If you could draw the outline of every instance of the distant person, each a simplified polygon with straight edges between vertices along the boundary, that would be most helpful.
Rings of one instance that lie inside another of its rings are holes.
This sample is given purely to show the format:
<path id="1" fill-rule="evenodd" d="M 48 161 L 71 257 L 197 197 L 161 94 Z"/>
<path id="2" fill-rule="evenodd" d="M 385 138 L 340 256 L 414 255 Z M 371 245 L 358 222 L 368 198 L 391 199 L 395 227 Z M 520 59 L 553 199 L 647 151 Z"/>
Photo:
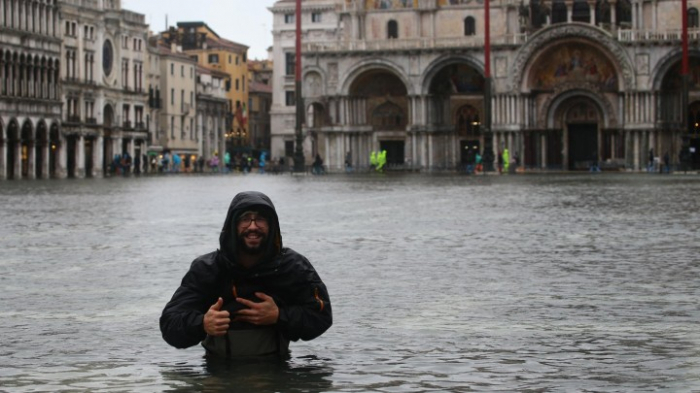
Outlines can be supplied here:
<path id="1" fill-rule="evenodd" d="M 353 168 L 352 167 L 352 156 L 350 151 L 349 150 L 346 154 L 345 159 L 345 168 L 347 173 L 352 172 Z"/>
<path id="2" fill-rule="evenodd" d="M 502 154 L 503 168 L 503 172 L 508 173 L 509 173 L 510 162 L 510 158 L 509 149 L 505 148 Z"/>
<path id="3" fill-rule="evenodd" d="M 663 164 L 665 173 L 670 173 L 670 157 L 669 152 L 665 152 L 664 156 L 663 157 Z"/>
<path id="4" fill-rule="evenodd" d="M 219 250 L 196 257 L 172 298 L 165 307 L 160 318 L 160 327 L 164 341 L 177 348 L 186 348 L 202 343 L 208 354 L 224 358 L 272 355 L 287 355 L 290 341 L 314 339 L 324 333 L 332 324 L 332 313 L 330 299 L 325 285 L 310 262 L 303 255 L 283 246 L 277 212 L 269 197 L 259 192 L 243 192 L 236 195 L 230 205 L 219 239 Z"/>
<path id="5" fill-rule="evenodd" d="M 370 170 L 375 170 L 377 166 L 377 153 L 374 151 L 373 150 L 370 154 Z"/>
<path id="6" fill-rule="evenodd" d="M 318 154 L 317 153 L 313 163 L 312 172 L 314 174 L 323 174 L 324 172 L 323 165 L 323 161 L 320 155 Z"/>

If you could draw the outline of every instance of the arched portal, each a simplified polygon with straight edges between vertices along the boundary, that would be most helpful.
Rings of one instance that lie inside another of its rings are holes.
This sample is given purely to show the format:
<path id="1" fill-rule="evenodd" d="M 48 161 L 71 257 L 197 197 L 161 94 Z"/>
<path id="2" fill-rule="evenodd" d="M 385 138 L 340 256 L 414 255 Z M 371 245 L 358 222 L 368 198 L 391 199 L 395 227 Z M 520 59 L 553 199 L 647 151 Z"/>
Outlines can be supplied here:
<path id="1" fill-rule="evenodd" d="M 49 138 L 47 124 L 43 120 L 38 124 L 36 136 L 35 151 L 35 157 L 36 178 L 43 178 L 47 177 L 46 169 L 47 155 L 47 149 Z"/>
<path id="2" fill-rule="evenodd" d="M 565 153 L 568 158 L 567 163 L 569 170 L 588 170 L 591 166 L 600 164 L 600 152 L 601 126 L 603 122 L 602 112 L 598 106 L 591 98 L 583 96 L 573 96 L 560 104 L 555 113 L 555 118 L 561 119 L 561 123 L 564 129 L 565 141 L 566 148 Z"/>
<path id="3" fill-rule="evenodd" d="M 375 133 L 375 138 L 379 144 L 379 150 L 387 150 L 387 165 L 390 167 L 404 164 L 405 160 L 406 138 L 406 129 L 409 123 L 409 107 L 407 93 L 407 88 L 400 78 L 388 71 L 378 69 L 366 71 L 354 80 L 350 87 L 351 107 L 354 112 L 354 118 L 359 124 L 370 125 Z"/>
<path id="4" fill-rule="evenodd" d="M 9 180 L 17 178 L 18 174 L 17 162 L 19 137 L 19 126 L 16 120 L 14 119 L 9 122 L 7 133 L 7 155 L 6 166 L 7 174 L 6 178 Z"/>
<path id="5" fill-rule="evenodd" d="M 485 79 L 480 71 L 465 63 L 455 63 L 443 67 L 430 81 L 429 93 L 431 97 L 431 107 L 429 123 L 439 125 L 449 126 L 450 129 L 457 129 L 459 119 L 458 110 L 466 105 L 477 109 L 476 117 L 482 118 L 483 99 L 485 83 Z"/>
<path id="6" fill-rule="evenodd" d="M 684 124 L 684 118 L 683 98 L 685 81 L 681 75 L 681 60 L 677 59 L 663 76 L 659 92 L 660 124 L 667 130 L 678 133 L 680 137 L 680 144 L 667 141 L 662 148 L 665 151 L 669 151 L 672 156 L 677 155 L 677 160 L 683 169 L 700 169 L 700 119 L 700 102 L 696 101 L 688 104 L 687 113 L 687 124 Z M 689 61 L 690 74 L 687 83 L 687 90 L 692 100 L 700 94 L 700 58 L 695 54 Z"/>
<path id="7" fill-rule="evenodd" d="M 60 172 L 59 169 L 59 162 L 58 157 L 60 149 L 62 148 L 60 140 L 60 136 L 59 127 L 57 123 L 53 123 L 51 126 L 49 136 L 49 155 L 48 159 L 49 161 L 49 174 L 48 174 L 50 178 L 57 178 Z"/>
<path id="8" fill-rule="evenodd" d="M 34 143 L 33 126 L 30 120 L 26 120 L 22 126 L 21 135 L 21 144 L 20 148 L 21 164 L 21 174 L 22 178 L 34 178 L 34 166 L 33 153 Z"/>

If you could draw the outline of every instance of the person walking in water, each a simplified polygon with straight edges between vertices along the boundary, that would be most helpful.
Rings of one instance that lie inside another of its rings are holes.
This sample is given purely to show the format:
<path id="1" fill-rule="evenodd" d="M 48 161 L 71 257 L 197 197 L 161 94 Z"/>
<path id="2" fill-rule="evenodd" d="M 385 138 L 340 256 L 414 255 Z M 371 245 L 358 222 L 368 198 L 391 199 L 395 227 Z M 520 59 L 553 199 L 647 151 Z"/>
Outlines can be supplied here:
<path id="1" fill-rule="evenodd" d="M 332 325 L 331 303 L 326 286 L 307 258 L 291 249 L 283 246 L 278 216 L 270 198 L 263 193 L 250 191 L 237 194 L 230 204 L 219 239 L 219 250 L 196 257 L 172 298 L 166 305 L 160 318 L 160 327 L 164 341 L 177 348 L 188 348 L 201 342 L 208 355 L 224 358 L 236 358 L 248 356 L 289 355 L 289 341 L 316 339 Z"/>
<path id="2" fill-rule="evenodd" d="M 372 151 L 370 154 L 370 170 L 375 170 L 377 166 L 378 161 L 377 160 L 377 155 L 375 151 Z"/>

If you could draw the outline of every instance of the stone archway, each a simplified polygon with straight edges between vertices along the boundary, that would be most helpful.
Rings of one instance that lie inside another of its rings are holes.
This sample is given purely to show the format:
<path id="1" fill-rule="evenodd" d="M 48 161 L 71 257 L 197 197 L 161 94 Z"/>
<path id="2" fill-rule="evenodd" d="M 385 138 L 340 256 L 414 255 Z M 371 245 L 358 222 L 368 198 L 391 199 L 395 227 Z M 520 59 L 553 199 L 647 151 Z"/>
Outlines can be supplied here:
<path id="1" fill-rule="evenodd" d="M 48 129 L 45 121 L 41 120 L 37 127 L 35 149 L 35 158 L 36 178 L 47 178 L 48 176 L 47 170 L 48 150 L 49 138 Z"/>
<path id="2" fill-rule="evenodd" d="M 372 119 L 378 107 L 391 103 L 395 105 L 402 119 L 400 126 L 404 129 L 408 122 L 408 105 L 407 88 L 403 81 L 391 72 L 384 70 L 379 69 L 367 71 L 360 75 L 354 80 L 349 89 L 352 105 L 352 112 L 355 113 L 354 124 L 375 125 Z M 375 127 L 375 131 L 381 131 L 381 128 L 377 129 Z"/>
<path id="3" fill-rule="evenodd" d="M 57 178 L 60 176 L 61 172 L 60 164 L 58 159 L 60 150 L 62 147 L 60 139 L 60 134 L 59 127 L 57 123 L 53 123 L 50 128 L 49 137 L 49 147 L 48 166 L 49 170 L 48 174 L 49 178 Z"/>
<path id="4" fill-rule="evenodd" d="M 34 134 L 34 128 L 32 122 L 26 119 L 21 128 L 20 151 L 21 164 L 20 167 L 20 173 L 22 178 L 34 178 L 35 174 L 34 165 L 34 151 L 33 151 L 35 143 Z"/>

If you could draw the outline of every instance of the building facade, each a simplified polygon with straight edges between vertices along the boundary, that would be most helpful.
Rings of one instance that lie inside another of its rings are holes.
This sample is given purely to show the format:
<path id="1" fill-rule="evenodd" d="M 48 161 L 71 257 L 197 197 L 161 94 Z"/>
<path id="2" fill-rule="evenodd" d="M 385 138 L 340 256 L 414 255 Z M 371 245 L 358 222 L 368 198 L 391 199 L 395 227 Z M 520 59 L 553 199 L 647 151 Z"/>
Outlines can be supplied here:
<path id="1" fill-rule="evenodd" d="M 318 152 L 330 170 L 342 170 L 346 153 L 350 151 L 355 167 L 367 167 L 371 151 L 386 150 L 389 167 L 424 171 L 453 170 L 464 165 L 471 148 L 496 158 L 506 147 L 524 169 L 586 169 L 595 161 L 609 169 L 644 170 L 650 154 L 657 159 L 668 154 L 671 163 L 700 163 L 698 125 L 700 121 L 700 51 L 692 48 L 687 104 L 679 71 L 682 57 L 680 25 L 684 11 L 689 17 L 691 43 L 698 41 L 698 0 L 688 0 L 688 9 L 682 10 L 680 0 L 639 1 L 533 0 L 528 1 L 496 0 L 490 2 L 491 78 L 486 78 L 484 40 L 484 5 L 476 0 L 305 0 L 302 4 L 302 99 L 307 114 L 303 130 L 306 163 Z M 295 111 L 294 79 L 295 1 L 283 0 L 273 6 L 274 65 L 271 155 L 293 155 Z"/>
<path id="2" fill-rule="evenodd" d="M 225 164 L 221 152 L 226 152 L 226 135 L 227 117 L 230 107 L 226 87 L 230 85 L 230 76 L 222 72 L 198 66 L 197 88 L 197 99 L 196 118 L 197 126 L 200 131 L 200 148 L 204 162 L 209 163 L 214 156 L 219 157 L 218 166 L 221 171 Z"/>
<path id="3" fill-rule="evenodd" d="M 247 78 L 248 80 L 247 53 L 248 47 L 221 37 L 204 22 L 179 22 L 175 28 L 161 34 L 165 43 L 175 42 L 182 46 L 185 53 L 195 59 L 200 66 L 213 70 L 223 72 L 230 76 L 230 84 L 227 88 L 227 97 L 229 101 L 229 121 L 226 128 L 227 139 L 230 150 L 236 147 L 249 147 L 250 140 L 248 130 L 248 115 L 247 111 L 248 93 Z"/>
<path id="4" fill-rule="evenodd" d="M 122 173 L 141 172 L 146 166 L 144 161 L 148 143 L 147 113 L 148 109 L 148 93 L 145 88 L 148 55 L 147 42 L 148 27 L 144 15 L 122 9 L 120 0 L 99 1 L 95 0 L 64 0 L 59 2 L 61 9 L 60 27 L 63 34 L 61 50 L 62 63 L 61 70 L 63 111 L 62 142 L 59 146 L 63 176 L 74 178 L 109 176 L 117 172 Z"/>
<path id="5" fill-rule="evenodd" d="M 161 151 L 179 155 L 184 159 L 191 160 L 191 156 L 200 156 L 199 138 L 195 122 L 196 116 L 196 61 L 183 53 L 182 48 L 173 43 L 169 46 L 159 45 L 160 81 L 160 91 L 163 98 L 159 112 L 158 145 L 163 147 Z"/>
<path id="6" fill-rule="evenodd" d="M 270 112 L 272 104 L 272 86 L 273 62 L 270 60 L 254 60 L 249 62 L 248 66 L 249 70 L 249 83 L 248 118 L 250 137 L 250 144 L 253 150 L 264 150 L 269 151 L 270 147 L 271 124 L 270 123 Z"/>
<path id="7" fill-rule="evenodd" d="M 61 91 L 59 77 L 61 65 L 61 36 L 58 5 L 55 0 L 38 0 L 30 1 L 8 0 L 0 2 L 0 179 L 33 179 L 65 176 L 64 153 L 65 140 L 61 130 Z"/>

